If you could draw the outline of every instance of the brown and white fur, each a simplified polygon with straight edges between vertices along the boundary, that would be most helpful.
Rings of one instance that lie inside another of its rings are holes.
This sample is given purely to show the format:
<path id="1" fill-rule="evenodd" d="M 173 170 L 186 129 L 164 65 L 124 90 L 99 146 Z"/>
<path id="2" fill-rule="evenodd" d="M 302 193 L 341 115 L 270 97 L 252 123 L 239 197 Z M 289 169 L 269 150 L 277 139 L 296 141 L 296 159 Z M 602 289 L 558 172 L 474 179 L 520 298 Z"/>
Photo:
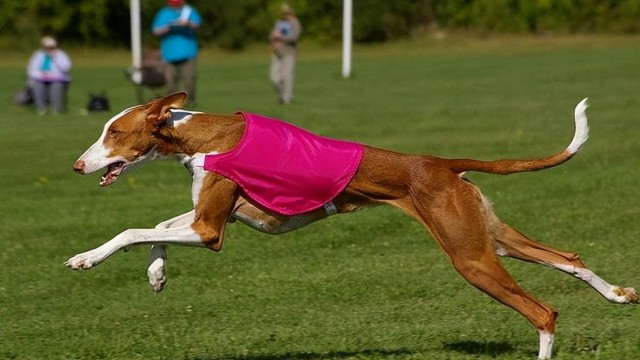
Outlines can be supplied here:
<path id="1" fill-rule="evenodd" d="M 242 115 L 217 115 L 180 110 L 186 99 L 186 93 L 177 93 L 123 111 L 108 121 L 99 139 L 73 164 L 76 173 L 85 174 L 108 168 L 99 185 L 107 186 L 113 183 L 122 172 L 136 165 L 160 158 L 176 158 L 193 174 L 192 196 L 194 210 L 159 224 L 153 229 L 128 229 L 97 248 L 72 257 L 64 264 L 73 269 L 89 269 L 99 264 L 116 251 L 133 245 L 152 244 L 148 270 L 149 281 L 154 291 L 160 292 L 165 284 L 166 245 L 184 245 L 208 248 L 218 252 L 222 247 L 226 223 L 238 220 L 263 233 L 277 234 L 295 230 L 335 213 L 346 213 L 382 204 L 395 206 L 424 225 L 451 261 L 456 270 L 472 285 L 523 315 L 539 332 L 539 359 L 551 358 L 557 312 L 520 288 L 498 261 L 498 256 L 506 256 L 553 267 L 584 281 L 609 301 L 616 303 L 637 303 L 638 296 L 635 290 L 609 284 L 586 267 L 576 253 L 560 251 L 532 240 L 517 230 L 499 220 L 478 187 L 461 176 L 468 171 L 503 174 L 540 170 L 556 166 L 572 158 L 587 140 L 586 99 L 577 105 L 575 112 L 575 135 L 569 146 L 563 151 L 542 159 L 483 161 L 468 159 L 449 159 L 427 155 L 410 155 L 366 146 L 360 167 L 348 187 L 332 201 L 333 205 L 303 215 L 287 217 L 267 211 L 246 198 L 235 183 L 226 178 L 203 169 L 203 155 L 228 151 L 237 144 L 246 127 Z"/>

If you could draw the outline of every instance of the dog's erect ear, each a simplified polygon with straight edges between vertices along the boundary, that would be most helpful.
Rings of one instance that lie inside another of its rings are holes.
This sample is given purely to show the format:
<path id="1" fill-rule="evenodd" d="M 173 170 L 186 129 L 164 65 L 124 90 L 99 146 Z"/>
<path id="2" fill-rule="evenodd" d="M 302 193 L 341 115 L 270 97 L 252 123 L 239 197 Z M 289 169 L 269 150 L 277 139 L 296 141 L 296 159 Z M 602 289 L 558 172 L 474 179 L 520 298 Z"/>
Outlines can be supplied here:
<path id="1" fill-rule="evenodd" d="M 166 97 L 160 99 L 162 102 L 170 104 L 172 108 L 180 108 L 185 104 L 187 96 L 187 93 L 183 91 L 179 92 L 177 92 L 166 96 Z"/>
<path id="2" fill-rule="evenodd" d="M 147 122 L 154 126 L 155 128 L 159 128 L 165 124 L 167 120 L 171 118 L 170 109 L 177 109 L 182 107 L 186 101 L 187 93 L 183 92 L 178 92 L 168 96 L 150 101 L 144 107 L 147 114 Z"/>

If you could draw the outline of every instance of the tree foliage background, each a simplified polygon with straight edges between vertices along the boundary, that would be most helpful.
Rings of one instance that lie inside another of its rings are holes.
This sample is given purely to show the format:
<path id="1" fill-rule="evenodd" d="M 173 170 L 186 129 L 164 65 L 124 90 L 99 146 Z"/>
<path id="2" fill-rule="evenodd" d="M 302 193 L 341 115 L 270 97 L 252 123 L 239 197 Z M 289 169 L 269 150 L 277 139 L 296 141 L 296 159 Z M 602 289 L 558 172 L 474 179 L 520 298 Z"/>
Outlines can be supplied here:
<path id="1" fill-rule="evenodd" d="M 358 42 L 375 42 L 406 37 L 417 31 L 441 29 L 491 33 L 640 33 L 640 0 L 378 0 L 354 0 L 354 40 Z M 109 47 L 128 47 L 130 42 L 129 23 L 129 0 L 0 0 L 0 48 L 32 47 L 43 34 L 55 35 L 66 44 Z M 204 25 L 199 32 L 199 40 L 204 44 L 230 49 L 241 49 L 252 42 L 265 42 L 281 3 L 281 0 L 192 0 L 188 3 L 196 7 L 203 17 Z M 305 39 L 320 42 L 340 40 L 342 28 L 342 0 L 290 0 L 289 4 L 294 7 L 303 25 Z M 141 0 L 144 46 L 155 46 L 157 40 L 151 36 L 149 28 L 156 11 L 167 3 L 163 0 Z"/>

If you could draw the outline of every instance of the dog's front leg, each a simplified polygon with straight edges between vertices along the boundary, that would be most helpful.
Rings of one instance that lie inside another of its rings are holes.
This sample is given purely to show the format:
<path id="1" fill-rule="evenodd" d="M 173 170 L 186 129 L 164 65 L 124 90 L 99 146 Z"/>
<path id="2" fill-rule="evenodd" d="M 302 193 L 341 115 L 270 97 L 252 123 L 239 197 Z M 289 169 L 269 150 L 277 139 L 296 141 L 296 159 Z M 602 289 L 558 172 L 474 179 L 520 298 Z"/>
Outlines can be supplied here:
<path id="1" fill-rule="evenodd" d="M 166 276 L 166 245 L 152 245 L 148 261 L 147 274 L 149 283 L 152 289 L 156 294 L 163 290 L 166 284 L 167 279 Z"/>
<path id="2" fill-rule="evenodd" d="M 115 252 L 125 247 L 142 244 L 171 244 L 187 246 L 195 246 L 202 247 L 203 243 L 199 234 L 189 225 L 165 229 L 130 229 L 126 230 L 107 242 L 95 249 L 76 255 L 65 262 L 66 266 L 74 270 L 81 269 L 89 269 L 99 264 Z"/>
<path id="3" fill-rule="evenodd" d="M 166 275 L 166 261 L 167 257 L 166 252 L 166 246 L 161 244 L 152 245 L 148 261 L 147 275 L 149 280 L 149 283 L 154 292 L 158 293 L 163 290 L 167 280 Z M 195 210 L 193 210 L 156 225 L 155 229 L 165 229 L 174 227 L 183 226 L 190 224 L 194 221 L 195 215 Z"/>

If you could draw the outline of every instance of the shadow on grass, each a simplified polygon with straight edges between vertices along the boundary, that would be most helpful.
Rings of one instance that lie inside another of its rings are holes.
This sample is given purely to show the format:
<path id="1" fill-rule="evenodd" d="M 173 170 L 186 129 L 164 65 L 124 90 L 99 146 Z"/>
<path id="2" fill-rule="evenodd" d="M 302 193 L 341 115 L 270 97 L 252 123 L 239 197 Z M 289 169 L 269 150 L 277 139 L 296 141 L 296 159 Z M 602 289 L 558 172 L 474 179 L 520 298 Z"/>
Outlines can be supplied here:
<path id="1" fill-rule="evenodd" d="M 366 357 L 381 358 L 417 354 L 421 351 L 416 349 L 401 348 L 397 349 L 368 349 L 349 351 L 309 352 L 290 352 L 271 354 L 250 353 L 246 354 L 219 356 L 210 355 L 206 356 L 187 357 L 185 360 L 313 360 L 344 359 Z M 450 351 L 455 352 L 473 355 L 478 355 L 499 356 L 509 354 L 514 355 L 518 350 L 508 343 L 504 342 L 489 342 L 463 341 L 461 342 L 445 343 L 444 348 Z"/>
<path id="2" fill-rule="evenodd" d="M 505 342 L 488 342 L 466 341 L 460 341 L 462 342 L 446 343 L 444 345 L 445 349 L 468 354 L 497 355 L 501 355 L 515 352 L 516 350 L 513 346 Z"/>
<path id="3" fill-rule="evenodd" d="M 370 350 L 338 351 L 317 353 L 311 352 L 293 352 L 277 354 L 248 354 L 244 355 L 240 354 L 235 356 L 225 356 L 217 357 L 213 356 L 195 357 L 186 358 L 185 360 L 306 360 L 339 359 L 346 359 L 358 356 L 393 356 L 413 354 L 417 352 L 414 350 L 402 348 L 400 349 L 382 349 Z"/>

